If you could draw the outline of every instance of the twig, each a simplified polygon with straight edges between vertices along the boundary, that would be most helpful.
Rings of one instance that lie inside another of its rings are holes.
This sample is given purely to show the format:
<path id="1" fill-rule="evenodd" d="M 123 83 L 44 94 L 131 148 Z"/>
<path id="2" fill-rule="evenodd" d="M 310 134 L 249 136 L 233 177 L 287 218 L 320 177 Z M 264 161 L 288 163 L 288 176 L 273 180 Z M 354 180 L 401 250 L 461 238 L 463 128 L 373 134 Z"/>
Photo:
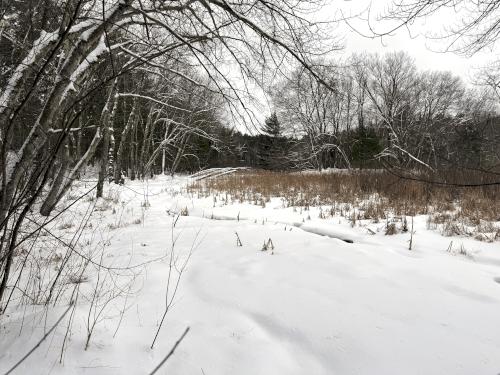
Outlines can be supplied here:
<path id="1" fill-rule="evenodd" d="M 6 375 L 11 374 L 15 369 L 33 353 L 52 332 L 59 324 L 70 310 L 73 305 L 73 302 L 71 302 L 67 309 L 64 312 L 56 322 L 47 332 L 35 346 L 28 352 L 11 368 L 6 372 L 3 374 Z"/>
<path id="2" fill-rule="evenodd" d="M 411 231 L 411 235 L 409 243 L 409 250 L 412 250 L 413 241 L 414 227 L 414 218 L 412 215 Z"/>
<path id="3" fill-rule="evenodd" d="M 239 247 L 243 246 L 239 236 L 237 232 L 235 232 L 237 240 L 236 243 L 237 247 Z"/>
<path id="4" fill-rule="evenodd" d="M 170 351 L 161 362 L 157 365 L 153 371 L 148 374 L 152 375 L 156 373 L 163 365 L 174 353 L 174 352 L 178 346 L 186 336 L 190 329 L 190 327 L 187 327 L 184 332 L 181 336 L 176 342 Z"/>
<path id="5" fill-rule="evenodd" d="M 152 350 L 157 339 L 167 314 L 170 310 L 172 304 L 177 293 L 182 275 L 193 252 L 197 238 L 198 238 L 200 231 L 198 231 L 193 242 L 189 253 L 181 268 L 177 268 L 177 263 L 179 255 L 175 256 L 175 246 L 176 240 L 173 239 L 174 233 L 174 226 L 172 226 L 171 234 L 172 236 L 172 245 L 169 264 L 169 269 L 168 273 L 166 290 L 165 295 L 165 309 L 152 343 L 151 348 Z M 177 271 L 177 279 L 173 288 L 169 302 L 170 288 L 171 282 L 173 282 L 172 275 L 173 268 Z"/>

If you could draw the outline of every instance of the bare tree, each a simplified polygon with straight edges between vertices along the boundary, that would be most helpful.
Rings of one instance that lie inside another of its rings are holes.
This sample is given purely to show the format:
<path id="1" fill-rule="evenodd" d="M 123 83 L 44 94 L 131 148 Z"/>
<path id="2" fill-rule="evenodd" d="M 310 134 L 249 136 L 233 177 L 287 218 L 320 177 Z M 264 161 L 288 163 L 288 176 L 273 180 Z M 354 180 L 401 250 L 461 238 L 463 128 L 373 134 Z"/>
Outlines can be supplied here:
<path id="1" fill-rule="evenodd" d="M 394 0 L 387 13 L 382 16 L 382 20 L 390 21 L 392 25 L 379 31 L 375 31 L 375 34 L 380 36 L 390 34 L 400 28 L 407 28 L 411 30 L 412 24 L 418 18 L 437 16 L 445 21 L 439 23 L 444 26 L 442 30 L 430 30 L 427 36 L 444 41 L 446 45 L 446 51 L 451 51 L 467 55 L 471 55 L 488 47 L 494 48 L 500 33 L 500 24 L 498 20 L 500 16 L 500 1 L 496 0 L 481 1 L 455 0 Z"/>
<path id="2" fill-rule="evenodd" d="M 19 241 L 18 236 L 27 214 L 38 202 L 44 201 L 48 186 L 53 193 L 41 213 L 48 215 L 55 206 L 61 194 L 77 175 L 80 168 L 97 155 L 101 158 L 101 186 L 108 156 L 111 129 L 121 129 L 120 124 L 113 124 L 115 96 L 100 93 L 112 93 L 116 77 L 125 77 L 141 69 L 156 70 L 155 74 L 169 72 L 184 81 L 218 92 L 224 99 L 229 112 L 236 118 L 249 118 L 241 111 L 247 109 L 245 95 L 250 94 L 247 86 L 239 87 L 227 72 L 234 69 L 246 84 L 257 78 L 259 69 L 286 61 L 297 61 L 317 80 L 326 83 L 310 65 L 311 55 L 328 50 L 328 37 L 322 46 L 317 40 L 324 26 L 308 19 L 313 9 L 320 6 L 320 2 L 258 1 L 227 2 L 217 0 L 155 1 L 119 0 L 113 1 L 64 0 L 57 3 L 46 1 L 48 13 L 36 19 L 26 37 L 19 30 L 23 4 L 18 3 L 12 8 L 2 8 L 1 41 L 12 41 L 17 50 L 1 73 L 0 118 L 0 155 L 1 177 L 0 204 L 0 279 L 0 302 L 7 287 L 14 251 Z M 142 116 L 131 118 L 132 156 L 136 161 L 142 158 L 140 149 L 146 152 L 150 130 L 139 129 L 137 124 L 145 124 Z M 194 67 L 211 85 L 199 82 L 174 67 L 180 64 Z M 85 142 L 81 136 L 87 120 L 93 132 L 93 141 Z M 116 114 L 117 118 L 127 114 L 119 103 Z M 78 135 L 78 147 L 71 147 L 74 132 Z M 122 162 L 118 144 L 117 166 Z M 142 140 L 147 143 L 141 149 L 138 144 Z M 70 155 L 73 149 L 78 150 L 78 155 Z M 165 56 L 179 63 L 168 62 Z M 189 132 L 185 132 L 184 139 L 189 139 Z M 183 122 L 177 126 L 191 127 Z M 222 63 L 229 60 L 229 67 Z M 171 120 L 168 126 L 176 126 Z M 115 176 L 121 168 L 115 168 Z"/>
<path id="3" fill-rule="evenodd" d="M 337 163 L 335 154 L 339 154 L 344 165 L 349 165 L 338 137 L 341 131 L 349 127 L 352 111 L 352 88 L 350 80 L 343 76 L 342 72 L 326 67 L 320 69 L 321 73 L 328 85 L 326 86 L 317 81 L 305 70 L 299 67 L 293 73 L 290 78 L 283 81 L 272 89 L 273 102 L 289 132 L 294 133 L 295 137 L 305 137 L 308 149 L 307 161 L 318 170 L 324 169 L 326 160 L 333 153 L 333 164 Z"/>

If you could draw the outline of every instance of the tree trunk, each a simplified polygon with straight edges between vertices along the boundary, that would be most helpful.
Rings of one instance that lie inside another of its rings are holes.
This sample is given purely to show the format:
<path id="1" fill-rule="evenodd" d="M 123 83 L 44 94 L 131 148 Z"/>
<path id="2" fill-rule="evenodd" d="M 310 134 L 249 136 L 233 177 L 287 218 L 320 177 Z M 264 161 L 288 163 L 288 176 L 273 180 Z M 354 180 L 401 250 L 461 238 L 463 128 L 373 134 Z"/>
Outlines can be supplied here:
<path id="1" fill-rule="evenodd" d="M 114 179 L 115 183 L 119 183 L 122 179 L 123 162 L 127 139 L 134 122 L 136 121 L 136 113 L 138 104 L 137 102 L 137 98 L 134 98 L 131 111 L 128 117 L 127 122 L 121 134 L 119 147 L 116 156 L 114 170 Z"/>
<path id="2" fill-rule="evenodd" d="M 137 122 L 134 122 L 133 125 L 132 132 L 132 136 L 130 154 L 130 177 L 131 181 L 136 179 L 136 174 L 137 152 Z"/>
<path id="3" fill-rule="evenodd" d="M 147 154 L 149 153 L 149 146 L 154 129 L 153 128 L 155 119 L 153 115 L 155 110 L 155 106 L 151 106 L 146 122 L 146 126 L 145 126 L 142 145 L 141 150 L 139 165 L 140 176 L 143 180 L 147 172 L 146 163 Z"/>
<path id="4" fill-rule="evenodd" d="M 107 124 L 103 128 L 103 137 L 102 142 L 101 155 L 100 166 L 98 176 L 98 181 L 96 191 L 96 197 L 100 199 L 103 195 L 104 182 L 107 175 L 108 169 L 109 148 L 110 140 L 110 133 Z"/>
<path id="5" fill-rule="evenodd" d="M 117 110 L 119 99 L 118 97 L 114 97 L 114 104 L 108 121 L 109 139 L 110 144 L 109 148 L 108 157 L 108 172 L 107 170 L 108 181 L 112 183 L 114 176 L 114 169 L 115 163 L 114 159 L 115 149 L 114 124 L 114 121 Z M 115 88 L 116 86 L 116 80 L 115 82 Z"/>
<path id="6" fill-rule="evenodd" d="M 40 209 L 40 214 L 43 216 L 48 216 L 54 208 L 58 202 L 60 198 L 60 193 L 64 186 L 65 175 L 67 171 L 69 163 L 69 158 L 68 151 L 66 145 L 65 154 L 62 158 L 61 156 L 62 161 L 59 169 L 53 180 L 49 193 L 45 198 L 43 203 Z"/>
<path id="7" fill-rule="evenodd" d="M 187 132 L 182 138 L 179 146 L 170 172 L 171 176 L 173 176 L 177 169 L 181 159 L 184 154 L 185 149 L 188 141 L 189 141 L 190 136 Z"/>
<path id="8" fill-rule="evenodd" d="M 114 116 L 116 112 L 118 98 L 115 97 L 115 89 L 117 82 L 116 78 L 109 92 L 108 99 L 101 115 L 101 126 L 103 130 L 102 139 L 102 148 L 99 173 L 98 174 L 98 181 L 96 191 L 96 197 L 99 198 L 103 196 L 104 182 L 109 173 L 109 162 L 110 148 L 111 130 L 113 127 Z M 111 103 L 113 103 L 113 107 L 110 111 Z"/>

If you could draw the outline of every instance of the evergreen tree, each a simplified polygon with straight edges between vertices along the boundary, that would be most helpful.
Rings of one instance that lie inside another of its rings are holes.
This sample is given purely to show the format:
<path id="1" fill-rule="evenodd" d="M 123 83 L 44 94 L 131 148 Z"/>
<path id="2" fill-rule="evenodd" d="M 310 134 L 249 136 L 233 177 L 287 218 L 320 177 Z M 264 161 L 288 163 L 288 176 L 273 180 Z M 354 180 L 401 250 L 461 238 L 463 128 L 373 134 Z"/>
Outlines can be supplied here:
<path id="1" fill-rule="evenodd" d="M 368 129 L 361 125 L 356 131 L 354 137 L 354 142 L 351 149 L 352 155 L 352 162 L 358 165 L 362 169 L 368 163 L 374 160 L 375 156 L 382 151 L 382 147 L 380 139 L 376 133 L 373 129 Z"/>
<path id="2" fill-rule="evenodd" d="M 285 168 L 286 161 L 287 147 L 288 143 L 287 138 L 282 135 L 282 128 L 275 112 L 273 112 L 265 121 L 262 127 L 262 134 L 257 136 L 258 142 L 256 146 L 257 152 L 257 163 L 261 168 L 277 170 Z"/>
<path id="3" fill-rule="evenodd" d="M 277 117 L 276 112 L 274 112 L 267 118 L 266 118 L 265 122 L 262 128 L 263 133 L 264 133 L 272 137 L 278 137 L 281 135 L 282 129 Z"/>

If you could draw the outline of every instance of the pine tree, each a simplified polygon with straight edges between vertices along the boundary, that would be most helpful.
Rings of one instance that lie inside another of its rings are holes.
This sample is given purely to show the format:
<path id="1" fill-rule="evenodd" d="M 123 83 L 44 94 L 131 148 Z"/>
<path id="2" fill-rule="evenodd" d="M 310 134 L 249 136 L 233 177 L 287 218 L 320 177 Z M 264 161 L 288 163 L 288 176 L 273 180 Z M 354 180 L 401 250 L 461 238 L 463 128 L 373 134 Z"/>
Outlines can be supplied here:
<path id="1" fill-rule="evenodd" d="M 262 134 L 258 135 L 257 152 L 258 165 L 262 168 L 276 170 L 284 168 L 286 161 L 287 138 L 282 135 L 282 130 L 283 130 L 274 111 L 265 121 L 262 127 Z"/>
<path id="2" fill-rule="evenodd" d="M 352 161 L 358 165 L 362 169 L 366 163 L 374 159 L 376 155 L 382 151 L 382 147 L 380 139 L 374 130 L 367 128 L 361 125 L 356 131 L 353 138 L 354 142 L 351 149 L 352 155 Z"/>
<path id="3" fill-rule="evenodd" d="M 262 128 L 263 133 L 264 133 L 272 137 L 279 137 L 281 134 L 282 130 L 275 111 L 265 120 L 265 122 Z"/>

